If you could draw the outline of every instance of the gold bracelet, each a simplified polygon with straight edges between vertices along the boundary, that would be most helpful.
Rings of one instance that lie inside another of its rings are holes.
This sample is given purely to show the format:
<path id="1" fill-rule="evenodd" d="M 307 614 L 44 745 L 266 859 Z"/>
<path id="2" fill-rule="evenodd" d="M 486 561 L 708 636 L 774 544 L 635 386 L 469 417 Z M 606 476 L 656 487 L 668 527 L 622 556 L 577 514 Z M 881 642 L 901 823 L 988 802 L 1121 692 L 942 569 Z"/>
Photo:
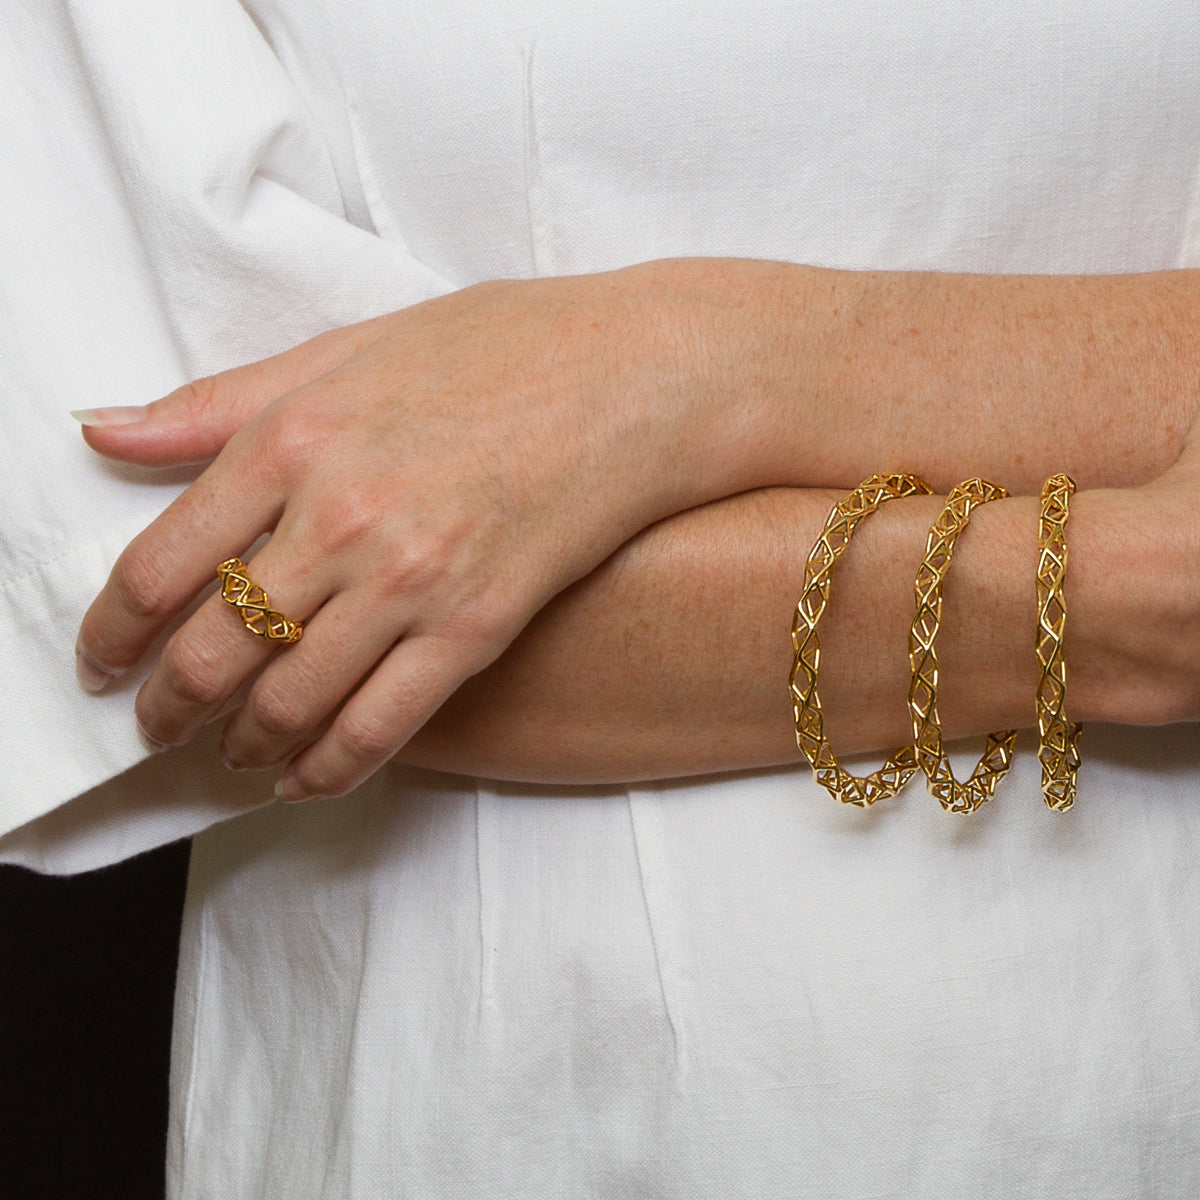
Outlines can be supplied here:
<path id="1" fill-rule="evenodd" d="M 888 500 L 933 492 L 926 483 L 910 473 L 873 474 L 832 508 L 822 533 L 808 555 L 803 591 L 795 611 L 792 632 L 794 659 L 790 680 L 797 744 L 811 766 L 815 780 L 840 802 L 866 808 L 897 793 L 917 770 L 915 751 L 911 745 L 893 752 L 879 770 L 866 777 L 855 777 L 844 770 L 837 762 L 823 729 L 823 715 L 817 685 L 820 651 L 817 626 L 828 602 L 831 572 L 859 522 Z"/>
<path id="2" fill-rule="evenodd" d="M 1010 767 L 1016 730 L 989 734 L 983 755 L 965 784 L 956 779 L 944 751 L 937 705 L 938 670 L 935 643 L 941 617 L 943 580 L 951 562 L 955 540 L 968 521 L 973 507 L 1009 495 L 1003 487 L 977 477 L 955 486 L 929 532 L 925 558 L 918 569 L 915 582 L 917 608 L 910 632 L 910 663 L 913 671 L 908 700 L 913 722 L 916 758 L 927 778 L 929 789 L 947 811 L 971 813 L 994 795 L 997 784 Z"/>
<path id="3" fill-rule="evenodd" d="M 1071 808 L 1076 795 L 1076 773 L 1080 761 L 1077 746 L 1082 726 L 1068 721 L 1065 714 L 1066 670 L 1063 649 L 1066 609 L 1063 583 L 1067 562 L 1065 527 L 1069 512 L 1069 500 L 1077 485 L 1068 475 L 1059 473 L 1049 478 L 1042 488 L 1039 525 L 1039 558 L 1036 581 L 1038 619 L 1035 646 L 1041 672 L 1036 695 L 1042 792 L 1046 805 L 1057 812 Z"/>

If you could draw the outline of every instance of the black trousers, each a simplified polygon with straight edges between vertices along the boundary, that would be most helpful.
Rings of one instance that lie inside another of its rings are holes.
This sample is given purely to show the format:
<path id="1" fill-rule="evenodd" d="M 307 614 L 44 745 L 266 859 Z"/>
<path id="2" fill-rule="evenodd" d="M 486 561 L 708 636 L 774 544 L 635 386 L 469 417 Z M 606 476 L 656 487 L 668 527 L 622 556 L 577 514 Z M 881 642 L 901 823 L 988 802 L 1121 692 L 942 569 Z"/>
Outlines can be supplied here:
<path id="1" fill-rule="evenodd" d="M 110 1196 L 128 1200 L 162 1200 L 167 1110 L 167 1078 L 172 1000 L 188 854 L 188 843 L 179 843 L 104 870 L 69 878 L 45 878 L 17 868 L 0 867 L 0 1192 L 9 1200 L 52 1200 Z"/>

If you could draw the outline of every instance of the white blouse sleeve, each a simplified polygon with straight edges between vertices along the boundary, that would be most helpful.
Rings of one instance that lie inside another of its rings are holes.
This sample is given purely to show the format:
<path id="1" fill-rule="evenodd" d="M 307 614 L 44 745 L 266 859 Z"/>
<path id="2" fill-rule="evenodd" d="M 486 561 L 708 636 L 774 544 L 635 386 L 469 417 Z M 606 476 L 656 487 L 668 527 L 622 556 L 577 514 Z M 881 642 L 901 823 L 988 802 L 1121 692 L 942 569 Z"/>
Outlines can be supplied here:
<path id="1" fill-rule="evenodd" d="M 453 286 L 398 244 L 378 237 L 329 150 L 321 125 L 255 24 L 234 0 L 192 0 L 187 6 L 89 1 L 66 5 L 10 5 L 0 15 L 0 207 L 0 635 L 0 859 L 54 872 L 92 868 L 187 834 L 261 802 L 270 784 L 233 778 L 212 766 L 212 751 L 173 752 L 143 766 L 132 713 L 138 673 L 100 697 L 86 694 L 73 679 L 73 644 L 80 619 L 122 547 L 187 484 L 188 472 L 143 472 L 107 464 L 85 447 L 69 410 L 145 402 L 192 378 L 263 357 L 320 332 L 444 292 Z"/>

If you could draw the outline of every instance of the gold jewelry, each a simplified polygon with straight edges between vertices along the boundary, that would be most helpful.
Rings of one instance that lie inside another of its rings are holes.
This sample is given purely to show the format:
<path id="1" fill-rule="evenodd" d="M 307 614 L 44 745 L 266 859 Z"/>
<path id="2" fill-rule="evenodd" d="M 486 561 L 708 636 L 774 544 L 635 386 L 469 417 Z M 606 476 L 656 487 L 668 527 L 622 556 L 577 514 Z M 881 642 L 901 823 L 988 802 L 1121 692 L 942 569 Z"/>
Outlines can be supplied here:
<path id="1" fill-rule="evenodd" d="M 247 565 L 239 558 L 233 557 L 221 563 L 218 568 L 222 599 L 236 608 L 245 627 L 252 633 L 267 640 L 289 643 L 297 642 L 302 638 L 303 626 L 271 608 L 268 593 L 249 578 Z"/>
<path id="2" fill-rule="evenodd" d="M 1038 619 L 1035 646 L 1041 672 L 1036 695 L 1037 714 L 1040 739 L 1038 755 L 1042 770 L 1042 792 L 1046 805 L 1056 811 L 1067 811 L 1075 801 L 1076 773 L 1080 761 L 1077 745 L 1082 726 L 1068 721 L 1064 712 L 1066 679 L 1063 645 L 1066 611 L 1063 583 L 1067 562 L 1065 527 L 1069 512 L 1069 499 L 1076 489 L 1075 483 L 1068 475 L 1060 473 L 1049 478 L 1042 488 L 1039 527 L 1039 558 L 1036 581 Z"/>
<path id="3" fill-rule="evenodd" d="M 937 707 L 938 671 L 935 642 L 941 619 L 942 583 L 951 562 L 955 540 L 976 506 L 1009 495 L 1003 487 L 976 477 L 955 486 L 929 532 L 925 558 L 918 569 L 915 582 L 917 608 L 910 632 L 910 659 L 912 674 L 909 696 L 917 761 L 928 780 L 929 789 L 947 811 L 972 812 L 994 795 L 997 784 L 1010 767 L 1016 730 L 989 734 L 984 753 L 966 783 L 956 780 L 944 751 Z"/>
<path id="4" fill-rule="evenodd" d="M 915 751 L 910 745 L 892 753 L 881 769 L 866 777 L 855 777 L 844 770 L 837 762 L 823 729 L 823 714 L 817 688 L 820 646 L 816 628 L 828 601 L 831 571 L 838 557 L 844 551 L 858 523 L 888 500 L 919 494 L 932 494 L 932 488 L 914 475 L 898 473 L 872 475 L 832 508 L 822 533 L 808 555 L 803 592 L 797 605 L 792 630 L 794 658 L 790 681 L 798 746 L 813 769 L 814 779 L 842 803 L 867 807 L 898 792 L 917 770 Z"/>

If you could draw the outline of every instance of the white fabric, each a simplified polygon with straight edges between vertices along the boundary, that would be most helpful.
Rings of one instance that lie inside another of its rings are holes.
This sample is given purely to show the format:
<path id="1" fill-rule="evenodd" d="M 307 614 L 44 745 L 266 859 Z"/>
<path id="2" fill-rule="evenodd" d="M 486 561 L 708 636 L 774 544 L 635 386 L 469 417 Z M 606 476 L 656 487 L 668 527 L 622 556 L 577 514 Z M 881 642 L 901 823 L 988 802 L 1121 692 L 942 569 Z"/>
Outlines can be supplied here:
<path id="1" fill-rule="evenodd" d="M 339 183 L 307 109 L 246 13 L 229 0 L 197 0 L 184 6 L 84 3 L 5 5 L 0 12 L 0 140 L 3 216 L 0 226 L 0 435 L 6 456 L 0 496 L 0 662 L 8 695 L 0 737 L 6 776 L 0 832 L 15 829 L 137 763 L 143 756 L 129 717 L 137 676 L 103 697 L 84 696 L 72 679 L 74 629 L 119 550 L 179 489 L 177 478 L 107 466 L 84 446 L 68 410 L 145 401 L 203 373 L 262 357 L 318 332 L 449 290 L 451 285 L 397 247 L 346 221 Z M 241 807 L 264 800 L 262 782 L 230 785 L 223 772 L 196 767 L 199 757 L 185 763 L 151 807 L 136 782 L 85 806 L 65 841 L 32 830 L 3 844 L 5 856 L 50 870 L 80 870 L 191 832 L 229 814 L 232 794 Z"/>
<path id="2" fill-rule="evenodd" d="M 0 375 L 5 466 L 0 486 L 0 661 L 5 687 L 0 858 L 60 872 L 108 862 L 261 804 L 263 784 L 213 770 L 210 744 L 140 765 L 130 711 L 134 679 L 103 698 L 82 695 L 69 677 L 73 629 L 116 553 L 182 483 L 104 466 L 82 449 L 67 408 L 142 401 L 194 375 L 255 358 L 323 329 L 491 276 L 594 270 L 670 254 L 743 254 L 846 266 L 1031 271 L 1115 271 L 1200 264 L 1200 38 L 1193 0 L 938 2 L 662 0 L 231 1 L 51 0 L 0 10 Z M 1000 799 L 970 822 L 948 819 L 917 789 L 882 812 L 841 811 L 797 769 L 665 785 L 570 791 L 497 786 L 391 768 L 346 801 L 294 810 L 270 806 L 212 828 L 196 840 L 181 960 L 173 1090 L 173 1197 L 917 1197 L 1175 1197 L 1200 1194 L 1199 738 L 1182 729 L 1088 731 L 1078 811 L 1058 819 L 1042 809 L 1028 742 Z"/>

